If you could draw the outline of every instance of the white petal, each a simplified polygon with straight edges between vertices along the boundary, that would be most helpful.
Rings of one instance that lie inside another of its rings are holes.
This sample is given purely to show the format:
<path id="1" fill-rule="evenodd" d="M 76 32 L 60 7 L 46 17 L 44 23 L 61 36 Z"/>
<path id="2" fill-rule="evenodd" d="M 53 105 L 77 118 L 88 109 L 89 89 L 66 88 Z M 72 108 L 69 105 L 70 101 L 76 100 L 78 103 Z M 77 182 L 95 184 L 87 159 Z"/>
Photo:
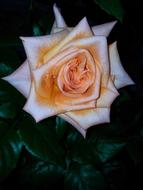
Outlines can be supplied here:
<path id="1" fill-rule="evenodd" d="M 12 85 L 19 91 L 27 98 L 29 94 L 31 85 L 31 79 L 29 65 L 27 59 L 17 70 L 8 76 L 4 77 L 3 79 L 7 81 Z"/>
<path id="2" fill-rule="evenodd" d="M 102 87 L 101 88 L 100 96 L 98 100 L 97 101 L 97 107 L 100 108 L 109 108 L 113 102 L 119 94 L 114 85 L 112 80 L 110 79 L 112 78 L 109 78 L 107 87 L 106 88 Z"/>
<path id="3" fill-rule="evenodd" d="M 134 84 L 134 83 L 127 73 L 126 72 L 123 67 L 121 63 L 121 62 L 117 48 L 117 43 L 115 42 L 109 46 L 110 63 L 111 65 L 111 73 L 113 80 L 114 78 L 114 83 L 116 87 L 116 88 L 120 88 L 126 86 L 126 85 L 130 85 Z"/>
<path id="4" fill-rule="evenodd" d="M 72 119 L 72 118 L 65 114 L 59 114 L 58 116 L 62 118 L 72 125 L 73 126 L 81 133 L 84 138 L 85 138 L 86 134 L 86 130 L 79 125 L 79 123 Z"/>
<path id="5" fill-rule="evenodd" d="M 113 21 L 115 22 L 111 22 L 99 25 L 95 26 L 92 27 L 92 28 L 94 35 L 102 35 L 108 37 L 108 36 L 113 28 L 117 22 L 118 21 Z"/>
<path id="6" fill-rule="evenodd" d="M 94 125 L 100 124 L 102 123 L 106 123 L 110 122 L 110 108 L 97 108 L 93 109 L 77 111 L 67 112 L 63 115 L 69 116 L 67 117 L 71 118 L 76 124 L 77 122 L 79 127 L 80 126 L 83 130 L 87 130 L 90 127 Z M 65 119 L 68 121 L 68 118 Z M 73 124 L 74 126 L 74 123 Z"/>
<path id="7" fill-rule="evenodd" d="M 30 64 L 30 68 L 31 66 L 32 70 L 36 68 L 38 64 L 42 64 L 40 58 L 41 53 L 43 53 L 42 56 L 49 51 L 63 39 L 67 34 L 67 30 L 64 30 L 64 31 L 56 33 L 56 34 L 49 35 L 45 36 L 35 37 L 21 37 L 28 59 L 28 60 Z M 45 51 L 47 52 L 44 52 Z M 43 62 L 43 59 L 42 60 Z"/>
<path id="8" fill-rule="evenodd" d="M 61 14 L 59 10 L 56 5 L 55 3 L 53 7 L 54 15 L 55 17 L 56 27 L 62 28 L 66 28 L 67 26 L 64 20 L 64 19 Z"/>

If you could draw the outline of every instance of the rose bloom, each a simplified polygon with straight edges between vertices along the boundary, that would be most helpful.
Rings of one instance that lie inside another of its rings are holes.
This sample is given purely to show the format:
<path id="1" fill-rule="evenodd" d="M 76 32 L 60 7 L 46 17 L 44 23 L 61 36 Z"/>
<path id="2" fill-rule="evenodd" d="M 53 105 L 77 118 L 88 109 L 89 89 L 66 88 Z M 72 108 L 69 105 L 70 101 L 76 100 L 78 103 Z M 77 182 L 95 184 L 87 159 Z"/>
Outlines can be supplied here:
<path id="1" fill-rule="evenodd" d="M 116 22 L 112 22 L 92 27 L 89 26 L 86 18 L 84 18 L 73 28 L 68 28 L 56 5 L 54 5 L 53 10 L 54 10 L 55 20 L 50 35 L 35 37 L 21 37 L 26 52 L 27 60 L 13 73 L 3 79 L 7 81 L 21 92 L 27 99 L 27 101 L 23 109 L 34 117 L 37 122 L 45 118 L 56 115 L 64 119 L 70 123 L 85 137 L 87 129 L 91 126 L 110 121 L 110 107 L 115 98 L 119 95 L 117 89 L 134 83 L 122 67 L 117 49 L 117 43 L 115 42 L 108 46 L 106 39 Z"/>

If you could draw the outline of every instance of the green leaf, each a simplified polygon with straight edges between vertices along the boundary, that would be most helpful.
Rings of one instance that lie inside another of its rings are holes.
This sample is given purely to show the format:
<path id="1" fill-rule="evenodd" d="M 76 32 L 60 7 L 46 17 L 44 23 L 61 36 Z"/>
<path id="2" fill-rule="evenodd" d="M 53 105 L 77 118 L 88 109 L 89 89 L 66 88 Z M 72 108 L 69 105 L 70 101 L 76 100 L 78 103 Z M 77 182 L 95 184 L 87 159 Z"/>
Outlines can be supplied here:
<path id="1" fill-rule="evenodd" d="M 90 165 L 83 165 L 73 164 L 66 173 L 65 176 L 65 189 L 68 190 L 97 190 L 104 190 L 106 185 L 105 184 L 104 178 L 100 172 L 94 166 Z"/>
<path id="2" fill-rule="evenodd" d="M 109 14 L 115 17 L 121 21 L 122 22 L 124 14 L 124 11 L 122 6 L 120 0 L 95 0 L 96 3 L 105 11 Z"/>
<path id="3" fill-rule="evenodd" d="M 115 140 L 112 140 L 101 139 L 97 140 L 95 144 L 94 143 L 91 145 L 93 150 L 94 148 L 99 157 L 102 162 L 105 162 L 109 160 L 118 153 L 120 152 L 125 145 L 125 144 L 126 143 Z"/>
<path id="4" fill-rule="evenodd" d="M 0 141 L 0 181 L 1 181 L 15 168 L 21 152 L 22 146 L 22 144 L 18 135 L 16 131 L 13 131 L 11 130 L 4 136 L 3 137 Z"/>
<path id="5" fill-rule="evenodd" d="M 56 130 L 57 134 L 59 137 L 60 138 L 64 137 L 65 133 L 66 134 L 68 127 L 68 123 L 66 121 L 59 117 L 56 117 Z"/>
<path id="6" fill-rule="evenodd" d="M 13 70 L 9 65 L 2 63 L 0 63 L 0 77 L 2 77 L 10 74 Z"/>
<path id="7" fill-rule="evenodd" d="M 64 151 L 62 147 L 58 141 L 56 140 L 58 139 L 55 132 L 53 135 L 53 127 L 55 126 L 46 126 L 43 124 L 37 124 L 32 120 L 30 118 L 26 117 L 27 118 L 23 120 L 20 128 L 19 133 L 24 143 L 27 150 L 33 155 L 39 158 L 44 161 L 47 161 L 54 164 L 64 164 Z"/>
<path id="8" fill-rule="evenodd" d="M 34 159 L 29 158 L 25 164 L 21 169 L 19 175 L 21 177 L 19 177 L 23 184 L 24 185 L 29 186 L 33 186 L 38 187 L 42 189 L 44 187 L 48 189 L 51 187 L 53 187 L 50 189 L 57 189 L 60 182 L 62 180 L 64 172 L 63 168 L 57 165 L 50 164 L 46 162 L 44 162 L 38 159 Z M 53 188 L 56 186 L 57 188 Z"/>
<path id="9" fill-rule="evenodd" d="M 16 116 L 17 112 L 17 109 L 14 104 L 7 102 L 9 103 L 5 103 L 1 105 L 0 106 L 0 117 L 6 119 L 12 119 Z"/>
<path id="10" fill-rule="evenodd" d="M 100 161 L 98 155 L 95 151 L 93 151 L 91 146 L 88 142 L 87 144 L 87 140 L 81 139 L 83 140 L 78 141 L 80 142 L 75 142 L 75 143 L 71 148 L 69 152 L 69 154 L 72 160 L 81 164 L 90 164 L 99 165 L 100 163 Z"/>

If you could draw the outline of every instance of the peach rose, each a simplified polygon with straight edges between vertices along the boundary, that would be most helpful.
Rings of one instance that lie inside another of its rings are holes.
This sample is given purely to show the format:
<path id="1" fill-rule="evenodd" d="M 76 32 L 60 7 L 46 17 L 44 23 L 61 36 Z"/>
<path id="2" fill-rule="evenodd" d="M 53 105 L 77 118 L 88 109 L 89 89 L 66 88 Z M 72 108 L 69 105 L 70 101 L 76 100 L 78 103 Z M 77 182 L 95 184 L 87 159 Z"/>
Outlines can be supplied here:
<path id="1" fill-rule="evenodd" d="M 110 118 L 110 107 L 114 99 L 119 95 L 117 89 L 126 85 L 134 84 L 133 82 L 123 68 L 118 54 L 116 42 L 108 46 L 106 38 L 109 34 L 116 22 L 107 23 L 98 26 L 90 27 L 85 17 L 78 23 L 76 27 L 72 28 L 68 28 L 56 5 L 52 8 L 54 9 L 55 20 L 50 35 L 37 37 L 21 37 L 27 56 L 27 60 L 12 74 L 3 79 L 7 81 L 20 91 L 27 99 L 27 101 L 23 109 L 34 117 L 37 122 L 45 118 L 56 115 L 63 118 L 70 123 L 85 137 L 86 132 L 89 127 L 100 123 L 109 122 Z"/>

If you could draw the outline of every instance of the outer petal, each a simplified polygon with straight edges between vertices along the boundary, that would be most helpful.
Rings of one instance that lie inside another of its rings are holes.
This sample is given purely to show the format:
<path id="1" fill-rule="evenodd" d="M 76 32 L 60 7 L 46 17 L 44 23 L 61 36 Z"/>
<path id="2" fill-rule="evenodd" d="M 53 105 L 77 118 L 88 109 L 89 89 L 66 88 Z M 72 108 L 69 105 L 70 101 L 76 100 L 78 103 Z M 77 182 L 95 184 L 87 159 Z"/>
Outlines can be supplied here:
<path id="1" fill-rule="evenodd" d="M 66 28 L 67 27 L 63 17 L 62 16 L 59 10 L 56 5 L 57 4 L 54 4 L 53 9 L 55 18 L 56 24 L 57 27 Z"/>
<path id="2" fill-rule="evenodd" d="M 64 30 L 64 31 L 56 33 L 56 34 L 49 35 L 45 36 L 35 37 L 21 37 L 22 41 L 23 39 L 23 44 L 28 58 L 29 64 L 30 62 L 30 68 L 31 66 L 32 70 L 45 63 L 43 59 L 44 55 L 56 46 L 67 34 L 67 30 Z"/>
<path id="3" fill-rule="evenodd" d="M 53 8 L 55 19 L 55 21 L 52 28 L 51 33 L 55 33 L 64 29 L 68 27 L 67 26 L 64 20 L 64 19 L 61 14 L 59 10 L 56 5 L 55 3 L 53 7 Z"/>
<path id="4" fill-rule="evenodd" d="M 121 63 L 117 48 L 117 43 L 115 42 L 109 46 L 110 63 L 111 65 L 111 74 L 114 81 L 114 83 L 116 87 L 116 88 L 120 88 L 126 86 L 126 85 L 130 85 L 134 84 L 134 83 L 127 73 L 125 71 Z"/>
<path id="5" fill-rule="evenodd" d="M 95 26 L 92 27 L 92 28 L 94 35 L 102 35 L 108 37 L 108 36 L 113 28 L 117 22 L 118 21 L 113 21 L 115 22 L 111 22 L 99 25 Z"/>
<path id="6" fill-rule="evenodd" d="M 49 116 L 55 115 L 56 111 L 52 108 L 51 109 L 49 105 L 49 107 L 46 105 L 41 105 L 40 102 L 37 101 L 37 96 L 36 98 L 35 92 L 34 83 L 32 83 L 31 88 L 30 95 L 23 109 L 24 110 L 29 113 L 35 118 L 36 122 L 37 122 Z"/>
<path id="7" fill-rule="evenodd" d="M 86 131 L 83 127 L 82 129 L 82 125 L 81 127 L 80 124 L 70 117 L 68 115 L 64 114 L 59 114 L 61 115 L 57 115 L 62 118 L 75 127 L 82 135 L 84 138 L 86 135 Z"/>
<path id="8" fill-rule="evenodd" d="M 112 78 L 109 78 L 107 87 L 103 88 L 105 87 L 101 87 L 101 90 L 99 99 L 97 101 L 97 108 L 108 108 L 110 107 L 112 103 L 116 98 L 119 94 L 114 85 L 111 79 Z"/>
<path id="9" fill-rule="evenodd" d="M 2 78 L 7 81 L 12 85 L 19 91 L 27 98 L 29 94 L 31 85 L 31 79 L 29 65 L 27 59 L 17 70 L 10 75 L 6 77 Z"/>

